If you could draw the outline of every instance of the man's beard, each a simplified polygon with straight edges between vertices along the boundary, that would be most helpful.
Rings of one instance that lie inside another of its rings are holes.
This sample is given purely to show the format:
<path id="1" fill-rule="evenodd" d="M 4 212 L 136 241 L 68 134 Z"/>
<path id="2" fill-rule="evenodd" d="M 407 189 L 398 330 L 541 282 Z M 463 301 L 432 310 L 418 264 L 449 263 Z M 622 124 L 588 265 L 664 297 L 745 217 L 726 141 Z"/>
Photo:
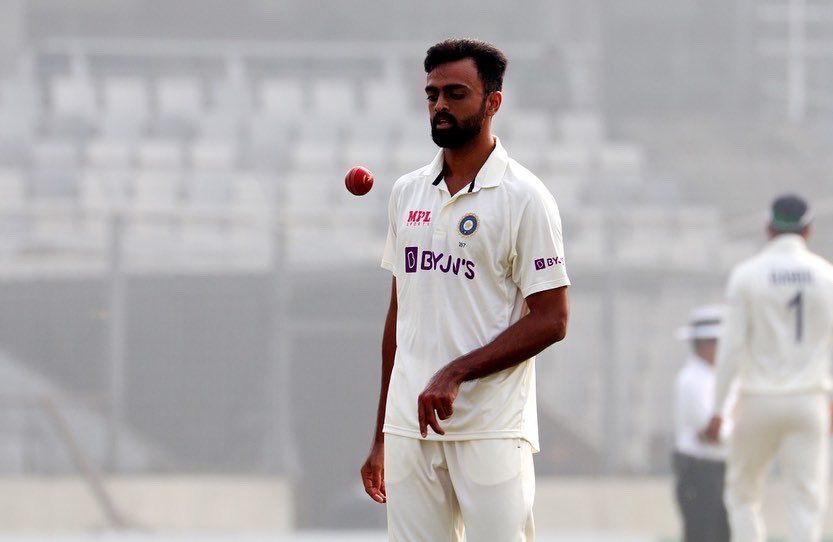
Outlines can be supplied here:
<path id="1" fill-rule="evenodd" d="M 431 123 L 431 136 L 436 145 L 442 148 L 452 149 L 456 149 L 461 147 L 476 137 L 481 131 L 486 115 L 485 111 L 486 107 L 485 100 L 480 111 L 458 123 L 457 119 L 450 114 L 441 112 L 436 114 Z M 440 120 L 445 120 L 452 125 L 448 128 L 437 129 L 437 125 Z"/>

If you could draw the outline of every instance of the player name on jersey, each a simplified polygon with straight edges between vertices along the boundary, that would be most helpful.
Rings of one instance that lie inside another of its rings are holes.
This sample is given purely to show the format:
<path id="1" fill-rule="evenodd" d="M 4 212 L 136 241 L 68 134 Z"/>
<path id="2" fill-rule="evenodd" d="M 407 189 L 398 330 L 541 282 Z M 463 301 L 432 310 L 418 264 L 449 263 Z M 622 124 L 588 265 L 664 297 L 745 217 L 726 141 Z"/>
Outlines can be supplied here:
<path id="1" fill-rule="evenodd" d="M 804 269 L 802 270 L 773 270 L 770 274 L 770 283 L 777 286 L 790 285 L 801 285 L 812 284 L 814 281 L 813 273 L 808 270 Z"/>

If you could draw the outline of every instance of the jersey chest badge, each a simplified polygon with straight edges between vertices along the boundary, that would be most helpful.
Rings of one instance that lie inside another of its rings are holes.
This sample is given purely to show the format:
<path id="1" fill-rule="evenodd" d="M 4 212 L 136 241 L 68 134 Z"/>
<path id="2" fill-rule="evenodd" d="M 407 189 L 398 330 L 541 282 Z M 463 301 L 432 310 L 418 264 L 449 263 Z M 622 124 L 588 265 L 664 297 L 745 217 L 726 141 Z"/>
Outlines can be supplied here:
<path id="1" fill-rule="evenodd" d="M 479 226 L 479 219 L 475 213 L 466 213 L 461 219 L 458 224 L 458 233 L 464 237 L 469 237 L 475 233 Z"/>

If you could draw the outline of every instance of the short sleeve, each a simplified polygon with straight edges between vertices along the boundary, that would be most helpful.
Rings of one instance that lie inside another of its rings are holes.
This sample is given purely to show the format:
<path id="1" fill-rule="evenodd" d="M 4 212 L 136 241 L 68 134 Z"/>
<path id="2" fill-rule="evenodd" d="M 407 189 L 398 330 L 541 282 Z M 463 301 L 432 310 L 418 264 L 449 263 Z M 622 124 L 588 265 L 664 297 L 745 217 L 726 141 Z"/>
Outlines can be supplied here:
<path id="1" fill-rule="evenodd" d="M 512 279 L 525 297 L 541 291 L 562 287 L 570 284 L 566 268 L 560 215 L 554 198 L 549 192 L 543 190 L 534 193 L 519 217 L 514 237 L 511 264 Z"/>
<path id="2" fill-rule="evenodd" d="M 398 215 L 396 201 L 396 190 L 393 190 L 390 197 L 388 207 L 388 228 L 387 235 L 381 262 L 381 267 L 390 271 L 396 275 L 396 263 L 397 219 Z"/>

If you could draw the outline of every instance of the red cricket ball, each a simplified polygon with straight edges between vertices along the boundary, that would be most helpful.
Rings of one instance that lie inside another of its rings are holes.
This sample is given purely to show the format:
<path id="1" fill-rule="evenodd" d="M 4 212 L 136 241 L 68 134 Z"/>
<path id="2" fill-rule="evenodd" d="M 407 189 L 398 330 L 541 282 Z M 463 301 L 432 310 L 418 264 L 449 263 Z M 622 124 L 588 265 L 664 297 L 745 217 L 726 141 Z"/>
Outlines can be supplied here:
<path id="1" fill-rule="evenodd" d="M 357 196 L 361 196 L 369 192 L 373 185 L 374 178 L 372 173 L 367 168 L 360 166 L 356 166 L 349 171 L 345 177 L 345 185 L 349 192 Z"/>

